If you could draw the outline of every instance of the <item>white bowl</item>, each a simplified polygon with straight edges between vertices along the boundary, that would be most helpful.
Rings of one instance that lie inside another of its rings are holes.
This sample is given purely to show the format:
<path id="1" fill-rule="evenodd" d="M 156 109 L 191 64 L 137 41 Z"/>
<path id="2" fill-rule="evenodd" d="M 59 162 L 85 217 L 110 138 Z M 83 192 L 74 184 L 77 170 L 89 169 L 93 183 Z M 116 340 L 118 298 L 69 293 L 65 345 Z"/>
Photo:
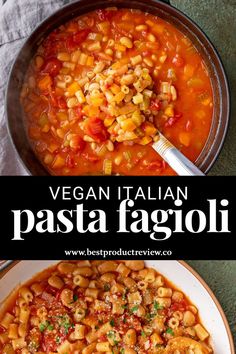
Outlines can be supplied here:
<path id="1" fill-rule="evenodd" d="M 179 261 L 145 261 L 146 265 L 154 268 L 163 275 L 186 294 L 194 305 L 198 308 L 201 320 L 203 324 L 210 333 L 211 337 L 211 343 L 214 350 L 214 354 L 235 354 L 233 342 L 229 326 L 223 311 L 218 301 L 210 289 L 200 276 L 189 266 L 185 262 Z M 0 306 L 4 305 L 4 301 L 12 290 L 13 290 L 21 283 L 23 283 L 31 278 L 36 274 L 56 263 L 58 261 L 21 261 L 9 269 L 0 280 Z"/>

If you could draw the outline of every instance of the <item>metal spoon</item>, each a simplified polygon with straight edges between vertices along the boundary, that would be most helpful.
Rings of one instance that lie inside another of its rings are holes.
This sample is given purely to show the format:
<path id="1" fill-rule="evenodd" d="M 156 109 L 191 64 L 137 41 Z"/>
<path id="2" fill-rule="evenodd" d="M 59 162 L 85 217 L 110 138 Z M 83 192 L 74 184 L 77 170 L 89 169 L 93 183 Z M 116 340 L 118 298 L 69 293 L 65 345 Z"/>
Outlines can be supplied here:
<path id="1" fill-rule="evenodd" d="M 169 140 L 164 137 L 161 133 L 158 133 L 158 138 L 159 138 L 152 146 L 155 151 L 161 156 L 178 175 L 185 176 L 194 176 L 198 175 L 204 176 L 204 173 L 199 169 L 187 158 L 173 145 L 171 144 Z"/>

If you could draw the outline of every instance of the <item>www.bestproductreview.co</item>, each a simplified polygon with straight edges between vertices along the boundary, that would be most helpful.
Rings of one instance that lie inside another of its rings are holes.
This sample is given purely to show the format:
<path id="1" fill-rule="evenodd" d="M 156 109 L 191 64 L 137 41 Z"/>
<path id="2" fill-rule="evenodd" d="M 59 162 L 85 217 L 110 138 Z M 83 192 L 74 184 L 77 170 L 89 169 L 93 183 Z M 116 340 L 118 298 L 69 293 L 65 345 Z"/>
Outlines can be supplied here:
<path id="1" fill-rule="evenodd" d="M 120 248 L 121 249 L 115 250 L 106 250 L 102 249 L 98 250 L 94 250 L 89 248 L 82 250 L 76 249 L 78 250 L 65 250 L 65 255 L 68 256 L 78 256 L 83 257 L 88 256 L 100 256 L 104 258 L 108 257 L 109 256 L 139 256 L 160 256 L 158 257 L 166 256 L 164 257 L 172 256 L 172 251 L 170 250 L 152 250 L 148 248 L 149 249 L 139 250 L 124 250 Z"/>

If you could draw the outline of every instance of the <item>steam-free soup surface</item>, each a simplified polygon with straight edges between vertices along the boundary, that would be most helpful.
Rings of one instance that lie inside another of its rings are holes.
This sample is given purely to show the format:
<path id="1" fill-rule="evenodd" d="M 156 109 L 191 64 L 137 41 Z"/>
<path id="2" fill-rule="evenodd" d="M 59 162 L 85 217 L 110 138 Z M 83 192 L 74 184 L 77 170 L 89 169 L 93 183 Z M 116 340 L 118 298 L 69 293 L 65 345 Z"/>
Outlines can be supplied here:
<path id="1" fill-rule="evenodd" d="M 213 352 L 209 343 L 209 333 L 200 322 L 197 309 L 187 298 L 182 291 L 177 289 L 153 268 L 145 267 L 144 261 L 85 261 L 61 262 L 56 266 L 38 275 L 27 284 L 20 287 L 10 307 L 0 315 L 0 353 L 7 354 L 41 354 L 45 353 L 50 354 L 56 353 L 63 354 L 97 354 L 101 353 L 118 354 L 209 354 Z"/>
<path id="2" fill-rule="evenodd" d="M 95 11 L 74 19 L 52 32 L 41 44 L 30 65 L 21 94 L 21 98 L 26 117 L 27 132 L 36 155 L 50 173 L 58 175 L 114 174 L 131 175 L 171 175 L 175 173 L 153 150 L 151 145 L 158 137 L 158 130 L 162 132 L 167 138 L 191 160 L 195 161 L 201 152 L 208 136 L 212 118 L 213 102 L 211 82 L 203 60 L 191 41 L 172 25 L 160 18 L 136 10 L 111 8 Z"/>

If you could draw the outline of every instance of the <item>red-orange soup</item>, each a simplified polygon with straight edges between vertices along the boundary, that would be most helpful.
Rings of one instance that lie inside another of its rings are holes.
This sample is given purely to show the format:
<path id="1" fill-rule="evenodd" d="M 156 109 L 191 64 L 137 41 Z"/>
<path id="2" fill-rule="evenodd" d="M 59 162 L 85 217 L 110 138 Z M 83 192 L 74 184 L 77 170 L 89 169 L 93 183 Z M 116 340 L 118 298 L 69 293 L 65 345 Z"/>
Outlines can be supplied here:
<path id="1" fill-rule="evenodd" d="M 26 118 L 28 135 L 36 155 L 49 172 L 56 175 L 118 174 L 125 175 L 173 175 L 173 171 L 151 147 L 157 136 L 159 130 L 192 161 L 196 160 L 205 145 L 211 125 L 213 109 L 213 96 L 210 78 L 202 58 L 191 41 L 172 25 L 160 18 L 136 10 L 111 8 L 92 12 L 72 20 L 52 32 L 43 42 L 31 62 L 21 93 L 21 99 Z"/>

